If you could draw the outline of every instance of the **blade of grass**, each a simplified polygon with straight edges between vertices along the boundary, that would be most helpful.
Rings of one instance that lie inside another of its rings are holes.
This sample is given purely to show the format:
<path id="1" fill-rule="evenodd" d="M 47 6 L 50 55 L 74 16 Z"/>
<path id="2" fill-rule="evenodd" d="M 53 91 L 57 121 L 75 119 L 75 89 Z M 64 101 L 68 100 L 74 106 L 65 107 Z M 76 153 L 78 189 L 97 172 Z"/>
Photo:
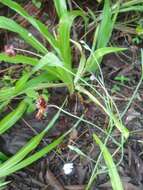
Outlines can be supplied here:
<path id="1" fill-rule="evenodd" d="M 31 72 L 28 73 L 24 73 L 24 74 L 18 81 L 15 86 L 15 90 L 14 94 L 16 95 L 22 91 L 27 88 L 27 83 L 32 74 L 33 74 L 41 69 L 46 66 L 51 67 L 49 66 L 56 67 L 54 66 L 58 67 L 62 67 L 62 63 L 55 54 L 54 54 L 50 52 L 48 53 L 39 60 L 38 64 L 37 64 L 33 67 Z"/>
<path id="2" fill-rule="evenodd" d="M 86 65 L 85 71 L 95 72 L 98 68 L 100 63 L 99 61 L 103 56 L 108 54 L 117 52 L 127 50 L 126 48 L 109 47 L 103 47 L 105 48 L 100 48 L 95 51 L 96 52 L 91 53 L 91 54 L 87 60 Z"/>
<path id="3" fill-rule="evenodd" d="M 97 42 L 97 49 L 104 47 L 106 47 L 107 43 L 109 42 L 109 38 L 110 38 L 113 26 L 112 18 L 112 14 L 110 6 L 109 0 L 105 0 L 104 2 L 104 6 L 102 16 L 102 20 L 99 30 Z"/>
<path id="4" fill-rule="evenodd" d="M 139 5 L 138 6 L 134 6 L 123 8 L 120 9 L 120 13 L 122 13 L 132 11 L 136 11 L 143 12 L 143 6 Z"/>
<path id="5" fill-rule="evenodd" d="M 0 177 L 3 177 L 7 175 L 6 172 L 7 174 L 8 169 L 12 168 L 13 166 L 17 164 L 27 156 L 25 155 L 28 155 L 31 151 L 37 147 L 44 136 L 53 126 L 58 118 L 59 118 L 60 113 L 60 109 L 50 122 L 44 130 L 39 134 L 34 137 L 22 148 L 13 156 L 5 162 L 4 163 L 0 165 Z"/>
<path id="6" fill-rule="evenodd" d="M 6 185 L 10 183 L 10 181 L 8 181 L 4 182 L 0 180 L 0 190 L 1 190 L 6 188 Z"/>
<path id="7" fill-rule="evenodd" d="M 59 0 L 54 0 L 54 4 L 58 15 L 59 17 L 59 18 L 63 15 L 67 13 L 67 7 L 66 0 L 61 0 L 63 1 Z"/>
<path id="8" fill-rule="evenodd" d="M 5 107 L 9 104 L 10 100 L 6 100 L 8 101 L 5 101 L 1 103 L 0 104 L 0 113 L 3 112 Z"/>
<path id="9" fill-rule="evenodd" d="M 11 31 L 18 34 L 28 43 L 35 49 L 40 52 L 44 54 L 46 54 L 48 52 L 46 48 L 30 33 L 25 29 L 21 26 L 11 19 L 1 16 L 0 17 L 0 28 Z"/>
<path id="10" fill-rule="evenodd" d="M 38 65 L 39 60 L 36 58 L 31 57 L 23 55 L 18 55 L 18 54 L 15 56 L 13 56 L 11 57 L 4 53 L 0 53 L 0 61 L 2 61 L 10 63 L 17 64 L 22 63 L 23 64 L 35 66 L 37 63 Z"/>
<path id="11" fill-rule="evenodd" d="M 75 86 L 83 75 L 85 65 L 86 61 L 86 58 L 84 52 L 83 53 L 82 48 L 80 44 L 79 43 L 72 40 L 73 44 L 77 45 L 76 46 L 79 50 L 81 55 L 79 65 L 77 69 L 76 75 L 75 75 L 74 80 L 74 84 Z"/>
<path id="12" fill-rule="evenodd" d="M 129 132 L 127 128 L 123 125 L 120 119 L 121 118 L 119 118 L 113 113 L 108 111 L 104 105 L 102 105 L 96 97 L 92 95 L 89 91 L 78 85 L 77 84 L 76 88 L 78 91 L 88 96 L 90 99 L 91 100 L 97 105 L 108 115 L 112 122 L 113 120 L 114 124 L 117 128 L 122 134 L 125 138 L 126 140 L 129 136 Z"/>
<path id="13" fill-rule="evenodd" d="M 48 30 L 48 29 L 43 23 L 38 20 L 34 18 L 30 15 L 17 3 L 13 1 L 9 0 L 1 0 L 0 2 L 7 6 L 11 9 L 12 9 L 22 16 L 24 18 L 30 22 L 28 23 L 31 23 L 45 38 L 55 50 L 57 50 L 57 46 L 56 41 L 52 35 Z"/>
<path id="14" fill-rule="evenodd" d="M 93 134 L 93 137 L 95 141 L 99 146 L 103 154 L 104 159 L 108 169 L 108 172 L 110 177 L 113 190 L 123 190 L 123 186 L 119 175 L 115 164 L 111 155 L 106 146 L 104 146 L 104 145 L 101 141 L 96 134 Z"/>
<path id="15" fill-rule="evenodd" d="M 13 96 L 15 91 L 15 87 L 9 87 L 7 88 L 1 89 L 0 92 L 0 102 L 8 101 L 9 98 Z"/>
<path id="16" fill-rule="evenodd" d="M 71 28 L 73 24 L 73 21 L 79 16 L 84 17 L 83 13 L 80 11 L 72 11 L 65 14 L 63 14 L 60 20 L 59 26 L 58 29 L 58 46 L 61 53 L 61 60 L 63 61 L 64 65 L 65 68 L 71 71 L 72 71 L 72 66 L 71 53 L 70 38 Z M 62 69 L 59 69 L 59 72 L 62 79 L 64 76 L 64 80 L 63 80 L 69 87 L 70 92 L 72 93 L 74 90 L 73 82 L 73 78 L 71 74 L 66 72 Z"/>
<path id="17" fill-rule="evenodd" d="M 70 38 L 71 28 L 73 24 L 74 19 L 78 17 L 79 16 L 83 17 L 84 19 L 84 16 L 82 12 L 80 11 L 73 11 L 69 12 L 61 17 L 58 30 L 58 45 L 61 52 L 61 54 L 64 64 L 65 67 L 71 70 L 71 55 Z"/>
<path id="18" fill-rule="evenodd" d="M 11 127 L 19 120 L 26 110 L 27 106 L 27 102 L 24 100 L 22 101 L 21 101 L 16 109 L 3 118 L 0 122 L 0 134 L 2 134 L 6 131 Z"/>
<path id="19" fill-rule="evenodd" d="M 8 175 L 25 167 L 31 164 L 42 157 L 43 156 L 48 153 L 61 143 L 68 134 L 71 133 L 72 130 L 78 126 L 81 121 L 81 118 L 84 116 L 81 116 L 78 121 L 74 124 L 74 126 L 63 135 L 61 135 L 58 139 L 54 140 L 51 144 L 49 144 L 45 147 L 39 151 L 30 156 L 21 162 L 10 168 L 4 171 L 4 173 L 1 173 L 1 168 L 0 171 L 0 177 L 3 176 L 4 176 Z"/>
<path id="20" fill-rule="evenodd" d="M 0 152 L 0 161 L 4 162 L 4 161 L 8 160 L 8 156 L 2 152 Z"/>

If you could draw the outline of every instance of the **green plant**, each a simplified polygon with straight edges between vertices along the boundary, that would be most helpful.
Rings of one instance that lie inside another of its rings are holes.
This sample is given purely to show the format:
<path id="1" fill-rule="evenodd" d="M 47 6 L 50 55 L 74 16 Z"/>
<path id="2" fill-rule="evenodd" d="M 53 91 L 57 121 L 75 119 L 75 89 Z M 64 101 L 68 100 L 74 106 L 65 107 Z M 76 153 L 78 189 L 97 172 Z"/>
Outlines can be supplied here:
<path id="1" fill-rule="evenodd" d="M 108 169 L 108 173 L 110 177 L 113 190 L 123 190 L 123 186 L 121 180 L 117 171 L 117 169 L 112 157 L 112 156 L 105 145 L 102 142 L 95 133 L 94 135 L 93 133 L 93 137 L 95 141 L 99 146 L 101 150 L 106 164 Z"/>
<path id="2" fill-rule="evenodd" d="M 24 40 L 28 43 L 38 52 L 32 53 L 36 57 L 31 57 L 23 55 L 18 55 L 10 57 L 4 53 L 0 53 L 0 60 L 7 61 L 11 63 L 21 63 L 30 65 L 34 66 L 30 72 L 26 73 L 16 82 L 15 86 L 5 89 L 1 89 L 0 98 L 0 102 L 4 102 L 17 96 L 25 94 L 30 90 L 38 90 L 38 83 L 40 87 L 41 86 L 46 83 L 42 82 L 53 81 L 58 79 L 62 80 L 72 94 L 75 89 L 81 92 L 85 92 L 80 86 L 80 82 L 85 80 L 83 78 L 85 72 L 93 72 L 97 70 L 103 56 L 108 53 L 124 50 L 123 48 L 119 48 L 105 47 L 107 44 L 112 33 L 113 27 L 117 13 L 115 15 L 112 20 L 112 16 L 110 12 L 109 2 L 110 1 L 106 0 L 103 11 L 103 19 L 99 27 L 99 31 L 96 29 L 95 36 L 99 35 L 97 42 L 94 41 L 91 51 L 89 47 L 90 56 L 86 58 L 81 46 L 78 42 L 72 41 L 80 51 L 81 55 L 79 66 L 78 68 L 72 68 L 72 58 L 70 38 L 70 33 L 73 21 L 78 16 L 82 16 L 86 21 L 85 17 L 81 11 L 68 11 L 67 8 L 66 1 L 59 1 L 55 0 L 54 2 L 59 18 L 59 23 L 57 31 L 57 36 L 55 37 L 50 33 L 45 25 L 28 14 L 20 5 L 13 1 L 9 0 L 4 0 L 0 2 L 8 6 L 14 10 L 22 16 L 32 24 L 50 44 L 54 51 L 49 52 L 33 35 L 14 21 L 5 17 L 1 16 L 0 19 L 0 28 L 6 29 L 19 34 Z M 105 107 L 98 103 L 109 116 L 110 118 L 111 114 L 106 109 Z M 31 79 L 33 75 L 40 70 L 40 76 L 35 77 Z M 112 113 L 112 118 L 114 118 L 115 123 L 117 123 L 115 118 Z M 54 86 L 54 83 L 51 83 L 50 87 Z M 108 34 L 104 32 L 108 29 Z M 94 98 L 95 103 L 97 103 L 96 98 Z M 107 27 L 106 22 L 109 22 L 108 26 Z M 104 33 L 101 37 L 100 33 Z M 86 93 L 90 98 L 89 94 Z"/>
<path id="3" fill-rule="evenodd" d="M 101 22 L 99 23 L 95 32 L 93 43 L 91 49 L 84 40 L 83 45 L 79 42 L 73 40 L 70 35 L 73 22 L 78 16 L 82 17 L 85 23 L 87 22 L 87 17 L 82 11 L 76 10 L 68 11 L 66 1 L 64 0 L 54 0 L 54 4 L 56 9 L 59 20 L 59 23 L 57 27 L 57 31 L 54 36 L 43 23 L 29 15 L 18 3 L 10 0 L 0 0 L 1 3 L 11 8 L 27 20 L 34 28 L 38 30 L 42 37 L 46 39 L 53 50 L 50 51 L 28 31 L 13 20 L 2 16 L 0 16 L 0 28 L 16 33 L 26 41 L 36 52 L 33 52 L 16 48 L 14 49 L 25 53 L 25 55 L 17 54 L 14 56 L 9 56 L 5 53 L 0 53 L 0 61 L 5 61 L 14 64 L 22 63 L 22 64 L 31 66 L 30 72 L 25 72 L 14 84 L 12 87 L 8 87 L 0 89 L 0 97 L 1 109 L 3 109 L 10 101 L 16 97 L 20 97 L 22 99 L 17 108 L 0 121 L 0 133 L 2 134 L 15 124 L 26 111 L 29 104 L 32 100 L 31 94 L 35 94 L 39 90 L 52 87 L 60 87 L 66 86 L 71 94 L 77 91 L 87 96 L 107 114 L 112 125 L 117 127 L 123 137 L 127 140 L 129 133 L 123 124 L 119 113 L 117 107 L 105 88 L 103 78 L 99 83 L 105 94 L 100 93 L 88 83 L 84 78 L 85 74 L 89 74 L 99 70 L 101 75 L 102 75 L 100 66 L 102 58 L 105 54 L 126 50 L 122 48 L 107 47 L 119 10 L 120 4 L 118 3 L 112 14 L 109 0 L 105 0 Z M 24 157 L 32 151 L 40 142 L 49 128 L 49 125 L 45 130 L 32 139 L 14 156 L 0 166 L 0 178 L 4 177 L 30 164 L 51 150 L 62 141 L 65 135 L 60 137 L 42 150 L 27 158 Z M 74 55 L 72 53 L 72 44 L 77 48 L 80 53 L 80 60 L 77 68 L 74 67 L 73 62 Z M 84 49 L 88 50 L 90 55 L 86 56 Z M 57 81 L 61 81 L 64 83 L 57 83 Z M 86 90 L 85 86 L 86 86 L 90 89 Z M 103 101 L 99 102 L 98 98 L 99 98 Z"/>
<path id="4" fill-rule="evenodd" d="M 120 75 L 122 76 L 117 76 L 116 75 L 115 80 L 121 82 L 121 84 L 123 84 L 128 81 L 129 81 L 129 78 L 124 76 L 125 75 Z"/>

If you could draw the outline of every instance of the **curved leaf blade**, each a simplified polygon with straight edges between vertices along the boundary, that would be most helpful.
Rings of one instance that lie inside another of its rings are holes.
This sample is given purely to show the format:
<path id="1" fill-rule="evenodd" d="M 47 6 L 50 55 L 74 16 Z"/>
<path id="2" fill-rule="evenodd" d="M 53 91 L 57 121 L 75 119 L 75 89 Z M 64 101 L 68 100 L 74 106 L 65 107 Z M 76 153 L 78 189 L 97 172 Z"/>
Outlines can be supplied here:
<path id="1" fill-rule="evenodd" d="M 105 47 L 103 48 L 97 49 L 96 51 L 91 54 L 87 60 L 86 65 L 85 71 L 93 72 L 97 71 L 99 67 L 100 61 L 99 62 L 100 58 L 101 58 L 105 55 L 112 53 L 115 53 L 121 51 L 128 50 L 125 48 L 109 47 Z"/>
<path id="2" fill-rule="evenodd" d="M 35 49 L 40 52 L 44 54 L 48 52 L 46 48 L 30 33 L 25 29 L 21 26 L 11 19 L 4 17 L 5 16 L 0 16 L 0 28 L 8 30 L 18 34 L 29 44 Z"/>
<path id="3" fill-rule="evenodd" d="M 50 32 L 49 32 L 47 27 L 40 21 L 34 18 L 25 11 L 24 8 L 23 8 L 17 3 L 13 1 L 9 0 L 4 0 L 0 1 L 2 3 L 15 11 L 24 18 L 36 28 L 47 40 L 54 49 L 57 49 L 57 46 L 56 41 Z"/>
<path id="4" fill-rule="evenodd" d="M 6 116 L 0 121 L 0 134 L 2 134 L 14 125 L 22 116 L 26 110 L 27 106 L 27 102 L 24 100 L 22 101 L 21 101 L 17 108 Z"/>
<path id="5" fill-rule="evenodd" d="M 95 141 L 99 146 L 103 154 L 104 159 L 107 166 L 109 175 L 110 177 L 113 190 L 124 190 L 123 187 L 120 177 L 117 170 L 116 166 L 110 153 L 107 148 L 101 141 L 96 134 L 93 134 L 93 137 Z"/>

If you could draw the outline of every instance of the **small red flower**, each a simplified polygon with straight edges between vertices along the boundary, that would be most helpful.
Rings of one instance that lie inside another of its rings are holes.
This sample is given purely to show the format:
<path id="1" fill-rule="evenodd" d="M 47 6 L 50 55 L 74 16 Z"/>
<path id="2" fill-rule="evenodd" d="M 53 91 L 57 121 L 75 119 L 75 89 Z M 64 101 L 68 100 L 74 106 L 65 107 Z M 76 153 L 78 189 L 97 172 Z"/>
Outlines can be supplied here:
<path id="1" fill-rule="evenodd" d="M 47 109 L 47 103 L 45 99 L 41 96 L 40 96 L 37 101 L 36 104 L 37 109 L 38 107 L 38 111 L 36 115 L 36 119 L 41 120 L 43 116 Z"/>
<path id="2" fill-rule="evenodd" d="M 9 56 L 16 56 L 16 51 L 15 53 L 14 46 L 12 45 L 5 45 L 4 48 L 4 52 Z"/>

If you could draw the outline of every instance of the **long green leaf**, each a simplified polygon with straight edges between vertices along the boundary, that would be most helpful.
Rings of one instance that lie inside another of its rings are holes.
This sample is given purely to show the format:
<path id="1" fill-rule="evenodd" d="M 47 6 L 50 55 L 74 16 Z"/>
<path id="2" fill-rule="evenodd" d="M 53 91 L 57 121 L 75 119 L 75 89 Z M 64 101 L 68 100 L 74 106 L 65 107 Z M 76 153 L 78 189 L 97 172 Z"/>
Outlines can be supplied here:
<path id="1" fill-rule="evenodd" d="M 0 177 L 4 177 L 5 176 L 5 172 L 10 168 L 17 164 L 18 163 L 24 158 L 25 158 L 25 156 L 38 146 L 38 145 L 43 137 L 44 133 L 41 133 L 39 134 L 34 137 L 27 143 L 26 144 L 25 146 L 21 148 L 19 152 L 18 152 L 12 157 L 2 164 L 0 166 Z"/>
<path id="2" fill-rule="evenodd" d="M 93 134 L 93 137 L 95 141 L 99 146 L 103 154 L 104 159 L 107 166 L 109 175 L 110 177 L 113 190 L 123 190 L 123 186 L 119 175 L 115 164 L 111 155 L 107 148 L 101 141 L 96 134 Z"/>
<path id="3" fill-rule="evenodd" d="M 49 31 L 48 30 L 48 29 L 43 23 L 38 20 L 34 18 L 25 11 L 24 8 L 23 8 L 17 3 L 11 0 L 0 0 L 0 2 L 9 7 L 9 8 L 14 10 L 23 17 L 31 23 L 47 40 L 54 49 L 57 50 L 57 46 L 56 41 Z"/>
<path id="4" fill-rule="evenodd" d="M 14 171 L 13 167 L 14 169 L 15 167 L 14 168 L 15 164 L 17 168 L 19 162 L 22 167 L 22 164 L 20 162 L 21 161 L 34 149 L 36 148 L 46 133 L 52 128 L 59 117 L 61 111 L 58 111 L 57 113 L 50 122 L 44 130 L 39 134 L 34 137 L 27 143 L 26 143 L 24 147 L 20 149 L 17 153 L 5 162 L 4 163 L 0 165 L 0 177 L 3 177 L 9 174 L 9 171 Z"/>
<path id="5" fill-rule="evenodd" d="M 2 134 L 6 131 L 11 127 L 19 120 L 26 110 L 27 106 L 27 102 L 24 100 L 22 101 L 21 101 L 17 108 L 6 116 L 0 121 L 0 134 Z"/>
<path id="6" fill-rule="evenodd" d="M 31 164 L 39 159 L 43 156 L 48 153 L 52 150 L 62 142 L 65 136 L 63 134 L 62 136 L 55 140 L 51 143 L 49 144 L 41 150 L 30 156 L 19 163 L 14 165 L 14 166 L 7 169 L 5 169 L 2 171 L 0 167 L 0 177 L 6 176 L 11 174 L 12 173 L 13 173 Z"/>
<path id="7" fill-rule="evenodd" d="M 18 54 L 15 56 L 11 56 L 13 57 L 6 55 L 8 54 L 2 53 L 0 53 L 0 61 L 4 61 L 10 63 L 17 64 L 22 63 L 23 64 L 35 66 L 37 63 L 38 65 L 39 60 L 36 58 L 31 57 L 23 55 L 18 55 Z"/>
<path id="8" fill-rule="evenodd" d="M 61 58 L 64 64 L 64 67 L 70 71 L 72 71 L 72 64 L 71 53 L 70 38 L 71 28 L 73 24 L 74 19 L 78 17 L 78 16 L 82 16 L 84 19 L 84 16 L 82 12 L 80 11 L 70 11 L 72 12 L 67 12 L 67 13 L 62 15 L 59 23 L 58 34 L 58 46 L 61 53 Z M 60 74 L 60 77 L 62 77 L 64 82 L 69 86 L 69 89 L 72 94 L 74 88 L 73 85 L 73 77 L 69 72 L 65 72 L 65 70 L 59 69 L 58 70 Z"/>
<path id="9" fill-rule="evenodd" d="M 113 27 L 112 14 L 110 6 L 109 0 L 105 0 L 104 2 L 104 6 L 102 15 L 102 19 L 98 34 L 97 43 L 97 49 L 99 48 L 106 47 L 107 43 L 109 42 L 109 38 L 110 38 Z"/>
<path id="10" fill-rule="evenodd" d="M 82 12 L 80 11 L 70 11 L 72 12 L 68 12 L 68 13 L 63 15 L 60 20 L 58 31 L 58 45 L 61 52 L 61 54 L 64 64 L 65 67 L 71 70 L 71 55 L 70 38 L 71 28 L 74 20 L 76 17 L 81 16 L 84 18 L 84 16 Z"/>
<path id="11" fill-rule="evenodd" d="M 62 67 L 63 65 L 62 61 L 60 61 L 60 60 L 54 53 L 50 52 L 48 53 L 40 59 L 39 63 L 34 67 L 32 71 L 33 73 L 38 71 L 39 70 L 43 67 L 47 65 L 49 67 Z"/>
<path id="12" fill-rule="evenodd" d="M 22 55 L 18 55 L 18 54 L 15 56 L 11 57 L 5 54 L 6 53 L 1 53 L 0 56 L 0 61 L 4 61 L 10 63 L 17 64 L 21 63 L 25 65 L 37 66 L 36 65 L 38 64 L 40 60 L 36 58 L 26 56 Z M 46 70 L 50 73 L 46 73 L 50 76 L 51 80 L 52 78 L 54 79 L 55 77 L 57 81 L 57 77 L 60 78 L 61 78 L 57 73 L 57 71 L 58 73 L 57 68 L 52 69 L 51 66 L 55 66 L 54 63 L 54 59 L 52 63 L 52 60 L 50 64 L 49 63 L 50 68 L 46 67 L 48 66 L 41 68 L 42 70 Z M 56 73 L 56 77 L 55 75 Z M 46 56 L 47 58 L 47 55 Z"/>
<path id="13" fill-rule="evenodd" d="M 33 74 L 38 71 L 44 67 L 48 66 L 48 67 L 52 66 L 53 67 L 57 66 L 55 67 L 62 67 L 62 63 L 55 54 L 54 54 L 50 52 L 48 53 L 39 60 L 38 64 L 37 64 L 33 67 L 31 72 L 27 73 L 24 74 L 18 81 L 15 86 L 15 95 L 19 93 L 25 89 L 27 88 L 27 83 L 32 74 Z"/>
<path id="14" fill-rule="evenodd" d="M 126 48 L 109 47 L 108 47 L 103 47 L 105 48 L 100 48 L 98 49 L 90 55 L 88 59 L 87 59 L 85 71 L 95 72 L 99 67 L 100 61 L 99 63 L 100 57 L 101 59 L 104 55 L 112 53 L 116 53 L 117 52 L 126 50 Z"/>
<path id="15" fill-rule="evenodd" d="M 43 156 L 52 150 L 63 141 L 64 138 L 70 133 L 71 133 L 71 131 L 77 127 L 82 120 L 83 116 L 83 114 L 80 119 L 75 123 L 73 127 L 57 139 L 53 141 L 53 142 L 49 144 L 45 147 L 39 151 L 35 153 L 27 158 L 26 158 L 22 161 L 18 163 L 13 165 L 13 167 L 9 166 L 9 162 L 8 164 L 4 164 L 1 166 L 7 166 L 2 172 L 1 167 L 0 165 L 0 177 L 3 177 L 8 175 L 25 167 L 31 164 L 42 157 Z M 59 110 L 56 115 L 50 123 L 42 133 L 47 133 L 47 132 L 53 125 L 58 118 L 61 110 Z M 17 159 L 15 154 L 11 159 L 14 159 L 15 162 Z M 64 105 L 63 103 L 62 107 Z M 10 163 L 13 164 L 13 163 L 14 162 Z"/>
<path id="16" fill-rule="evenodd" d="M 25 88 L 25 84 L 26 84 L 31 75 L 31 73 L 25 73 L 17 82 L 15 86 L 15 92 L 14 93 L 16 94 L 20 92 Z"/>
<path id="17" fill-rule="evenodd" d="M 0 152 L 0 163 L 2 160 L 2 162 L 7 160 L 8 158 L 8 156 L 2 152 Z"/>
<path id="18" fill-rule="evenodd" d="M 54 0 L 54 4 L 58 15 L 59 17 L 59 18 L 63 15 L 67 13 L 67 9 L 66 0 L 61 0 L 63 1 L 59 0 Z"/>
<path id="19" fill-rule="evenodd" d="M 0 92 L 0 102 L 8 101 L 10 99 L 14 96 L 15 91 L 15 87 L 9 87 L 7 88 L 1 89 Z"/>
<path id="20" fill-rule="evenodd" d="M 48 52 L 46 48 L 30 33 L 25 29 L 21 26 L 11 19 L 1 16 L 0 17 L 0 28 L 11 31 L 18 34 L 28 43 L 35 49 L 40 52 L 44 54 Z"/>
<path id="21" fill-rule="evenodd" d="M 132 11 L 136 11 L 143 12 L 143 6 L 139 5 L 137 6 L 133 6 L 125 8 L 120 9 L 120 13 Z"/>

